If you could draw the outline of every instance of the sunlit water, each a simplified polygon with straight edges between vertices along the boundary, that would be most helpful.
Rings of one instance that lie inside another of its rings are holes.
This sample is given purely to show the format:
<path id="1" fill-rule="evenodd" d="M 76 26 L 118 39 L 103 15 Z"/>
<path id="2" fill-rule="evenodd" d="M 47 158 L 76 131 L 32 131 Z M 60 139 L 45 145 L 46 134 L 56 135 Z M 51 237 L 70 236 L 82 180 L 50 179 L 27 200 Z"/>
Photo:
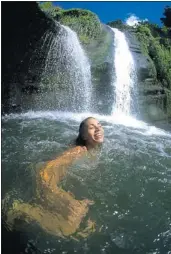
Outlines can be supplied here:
<path id="1" fill-rule="evenodd" d="M 41 40 L 42 44 L 41 48 L 44 49 L 45 47 L 48 52 L 46 58 L 44 69 L 41 75 L 41 85 L 50 92 L 52 90 L 56 97 L 53 95 L 50 96 L 50 102 L 47 95 L 45 99 L 44 99 L 46 103 L 43 103 L 44 108 L 47 108 L 46 104 L 53 105 L 53 108 L 60 108 L 60 106 L 54 107 L 59 99 L 60 90 L 65 89 L 67 92 L 67 99 L 65 99 L 66 108 L 71 108 L 69 109 L 75 112 L 81 112 L 90 110 L 91 106 L 91 92 L 92 88 L 91 81 L 91 76 L 90 63 L 88 58 L 81 44 L 77 35 L 73 30 L 66 26 L 60 25 L 60 29 L 57 34 L 53 34 L 52 31 L 47 31 Z M 57 23 L 56 22 L 57 30 L 60 24 Z M 36 105 L 39 109 L 41 105 Z M 36 51 L 35 53 L 36 57 L 38 54 Z"/>
<path id="2" fill-rule="evenodd" d="M 136 90 L 136 86 L 135 86 L 137 82 L 136 75 L 136 70 L 133 57 L 128 44 L 126 37 L 124 33 L 115 28 L 111 28 L 111 29 L 114 34 L 113 42 L 114 52 L 114 60 L 113 73 L 112 78 L 113 76 L 113 83 L 112 81 L 115 91 L 115 97 L 112 111 L 116 113 L 123 113 L 126 115 L 130 115 L 135 108 L 135 104 L 136 100 L 135 96 L 133 96 Z"/>
<path id="3" fill-rule="evenodd" d="M 96 222 L 96 232 L 78 242 L 69 238 L 64 240 L 47 234 L 33 223 L 30 227 L 30 232 L 20 234 L 20 241 L 25 242 L 26 246 L 22 247 L 25 253 L 113 253 L 121 253 L 125 254 L 136 253 L 170 253 L 171 247 L 171 133 L 165 131 L 129 117 L 119 116 L 110 116 L 92 115 L 101 121 L 105 131 L 105 141 L 101 152 L 95 160 L 82 159 L 69 168 L 68 173 L 63 183 L 63 188 L 74 193 L 77 199 L 88 198 L 96 202 L 90 208 L 88 216 Z M 35 175 L 35 168 L 38 163 L 52 159 L 68 148 L 69 144 L 73 143 L 78 133 L 78 128 L 81 120 L 93 114 L 75 114 L 68 112 L 46 111 L 48 112 L 31 112 L 7 115 L 2 118 L 2 198 L 7 197 L 9 207 L 13 199 L 20 198 L 25 201 L 29 201 L 33 194 Z"/>

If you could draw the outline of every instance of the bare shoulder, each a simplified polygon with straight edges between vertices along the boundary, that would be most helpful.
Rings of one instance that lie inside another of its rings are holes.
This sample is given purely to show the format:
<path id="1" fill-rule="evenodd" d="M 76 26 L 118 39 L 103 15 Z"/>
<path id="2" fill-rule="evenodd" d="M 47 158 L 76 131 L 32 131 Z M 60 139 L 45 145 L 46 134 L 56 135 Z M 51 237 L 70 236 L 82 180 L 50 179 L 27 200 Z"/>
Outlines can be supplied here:
<path id="1" fill-rule="evenodd" d="M 74 147 L 73 147 L 66 151 L 68 154 L 77 154 L 82 153 L 87 151 L 87 148 L 84 146 L 76 146 Z"/>

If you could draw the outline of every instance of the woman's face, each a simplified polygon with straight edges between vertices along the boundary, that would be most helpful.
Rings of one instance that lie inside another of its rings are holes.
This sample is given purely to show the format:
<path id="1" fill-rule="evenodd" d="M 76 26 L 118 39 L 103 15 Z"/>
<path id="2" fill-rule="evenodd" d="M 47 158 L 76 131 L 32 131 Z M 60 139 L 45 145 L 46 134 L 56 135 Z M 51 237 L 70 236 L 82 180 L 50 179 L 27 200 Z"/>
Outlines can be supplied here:
<path id="1" fill-rule="evenodd" d="M 103 143 L 104 137 L 104 131 L 100 123 L 96 119 L 92 118 L 91 118 L 87 120 L 84 127 L 84 131 L 83 135 L 86 142 L 86 145 L 89 146 L 93 147 L 99 144 Z"/>

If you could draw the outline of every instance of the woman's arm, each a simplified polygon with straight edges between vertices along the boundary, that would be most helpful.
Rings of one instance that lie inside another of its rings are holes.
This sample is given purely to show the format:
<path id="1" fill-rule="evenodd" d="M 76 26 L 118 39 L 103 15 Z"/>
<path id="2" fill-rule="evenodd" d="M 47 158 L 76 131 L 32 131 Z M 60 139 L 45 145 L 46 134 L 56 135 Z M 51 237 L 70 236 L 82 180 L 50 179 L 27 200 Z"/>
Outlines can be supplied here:
<path id="1" fill-rule="evenodd" d="M 47 184 L 49 185 L 47 186 L 53 186 L 60 182 L 63 177 L 65 176 L 67 169 L 73 162 L 75 160 L 81 157 L 87 150 L 87 148 L 85 147 L 78 146 L 73 148 L 72 148 L 65 152 L 61 155 L 55 159 L 51 161 L 47 162 L 47 164 L 41 169 L 40 174 L 43 182 Z"/>

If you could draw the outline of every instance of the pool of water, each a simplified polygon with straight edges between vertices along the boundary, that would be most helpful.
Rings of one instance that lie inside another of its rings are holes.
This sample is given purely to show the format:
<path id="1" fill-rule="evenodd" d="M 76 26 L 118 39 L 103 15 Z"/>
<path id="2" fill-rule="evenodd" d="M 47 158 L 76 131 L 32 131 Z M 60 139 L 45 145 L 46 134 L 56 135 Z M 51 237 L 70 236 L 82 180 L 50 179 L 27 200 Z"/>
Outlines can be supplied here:
<path id="1" fill-rule="evenodd" d="M 87 158 L 79 160 L 70 167 L 67 175 L 62 184 L 63 188 L 73 193 L 77 199 L 89 198 L 95 202 L 90 208 L 88 215 L 96 224 L 96 231 L 87 237 L 78 241 L 71 238 L 63 239 L 48 234 L 33 224 L 29 226 L 29 230 L 25 231 L 6 232 L 4 228 L 3 241 L 4 249 L 9 247 L 9 241 L 16 246 L 16 253 L 91 253 L 95 254 L 104 253 L 149 253 L 171 253 L 171 153 L 171 132 L 160 129 L 129 117 L 107 116 L 95 115 L 101 122 L 105 131 L 105 141 L 101 150 L 95 160 Z M 80 122 L 86 117 L 95 114 L 77 114 L 50 111 L 45 112 L 31 112 L 7 115 L 2 118 L 2 199 L 7 198 L 9 207 L 13 199 L 20 198 L 25 201 L 29 201 L 33 195 L 36 165 L 52 159 L 67 149 L 69 145 L 73 143 L 77 135 Z"/>

